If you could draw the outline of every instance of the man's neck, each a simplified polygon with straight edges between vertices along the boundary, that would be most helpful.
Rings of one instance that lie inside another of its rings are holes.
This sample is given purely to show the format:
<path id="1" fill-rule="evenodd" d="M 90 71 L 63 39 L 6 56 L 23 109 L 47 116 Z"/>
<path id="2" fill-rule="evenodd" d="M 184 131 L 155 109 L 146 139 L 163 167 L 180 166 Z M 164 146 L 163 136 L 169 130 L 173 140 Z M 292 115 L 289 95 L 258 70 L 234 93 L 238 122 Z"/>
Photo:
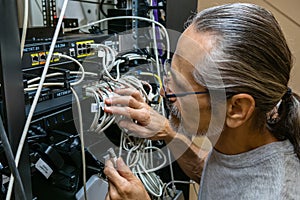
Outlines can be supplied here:
<path id="1" fill-rule="evenodd" d="M 225 128 L 225 129 L 220 136 L 214 148 L 220 152 L 225 154 L 232 155 L 246 152 L 261 146 L 274 142 L 279 141 L 267 130 L 252 130 L 248 128 L 246 128 L 240 127 L 235 129 Z"/>

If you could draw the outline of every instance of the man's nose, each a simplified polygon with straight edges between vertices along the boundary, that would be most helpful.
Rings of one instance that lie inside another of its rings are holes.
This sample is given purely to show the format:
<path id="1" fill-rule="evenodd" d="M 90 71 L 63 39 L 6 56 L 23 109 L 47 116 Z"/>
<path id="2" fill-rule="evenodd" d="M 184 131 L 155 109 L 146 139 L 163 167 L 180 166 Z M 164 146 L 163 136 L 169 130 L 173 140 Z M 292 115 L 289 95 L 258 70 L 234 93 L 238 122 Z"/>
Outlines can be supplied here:
<path id="1" fill-rule="evenodd" d="M 165 97 L 165 92 L 162 86 L 160 89 L 160 92 L 159 92 L 162 97 Z"/>

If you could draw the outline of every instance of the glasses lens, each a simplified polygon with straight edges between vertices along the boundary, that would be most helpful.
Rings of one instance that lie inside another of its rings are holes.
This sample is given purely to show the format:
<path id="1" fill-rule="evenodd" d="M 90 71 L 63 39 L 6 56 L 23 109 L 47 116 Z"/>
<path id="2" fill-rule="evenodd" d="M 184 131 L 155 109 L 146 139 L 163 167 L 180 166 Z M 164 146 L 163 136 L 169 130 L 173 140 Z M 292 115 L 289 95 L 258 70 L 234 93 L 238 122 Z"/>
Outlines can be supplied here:
<path id="1" fill-rule="evenodd" d="M 164 64 L 164 76 L 168 78 L 170 77 L 171 73 L 170 74 L 171 66 L 171 59 L 167 59 Z"/>
<path id="2" fill-rule="evenodd" d="M 168 60 L 165 60 L 163 68 L 163 88 L 165 92 L 165 94 L 169 93 L 170 91 L 168 93 L 169 88 L 169 84 L 168 86 L 170 79 L 170 75 L 171 75 L 170 71 L 171 63 L 171 59 L 166 59 Z"/>

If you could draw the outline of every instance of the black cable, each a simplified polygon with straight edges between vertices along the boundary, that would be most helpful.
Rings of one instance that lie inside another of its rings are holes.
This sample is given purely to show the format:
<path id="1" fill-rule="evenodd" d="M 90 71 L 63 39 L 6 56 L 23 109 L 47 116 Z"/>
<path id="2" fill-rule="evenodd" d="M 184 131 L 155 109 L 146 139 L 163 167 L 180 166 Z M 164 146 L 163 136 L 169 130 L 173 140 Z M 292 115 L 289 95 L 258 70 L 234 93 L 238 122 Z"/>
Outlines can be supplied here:
<path id="1" fill-rule="evenodd" d="M 289 20 L 293 23 L 298 27 L 300 28 L 300 24 L 292 18 L 279 9 L 271 3 L 269 1 L 265 0 L 263 0 L 263 1 L 278 12 Z"/>
<path id="2" fill-rule="evenodd" d="M 103 15 L 107 18 L 108 16 L 109 15 L 105 13 L 103 9 L 104 1 L 106 0 L 101 0 L 100 5 L 100 10 Z"/>
<path id="3" fill-rule="evenodd" d="M 14 158 L 11 147 L 9 143 L 5 129 L 3 123 L 1 116 L 0 117 L 0 134 L 2 142 L 7 159 L 9 167 L 11 171 L 11 172 L 15 178 L 16 184 L 16 188 L 17 192 L 16 193 L 17 195 L 21 195 L 22 199 L 26 200 L 27 199 L 22 181 L 18 170 L 15 163 Z"/>

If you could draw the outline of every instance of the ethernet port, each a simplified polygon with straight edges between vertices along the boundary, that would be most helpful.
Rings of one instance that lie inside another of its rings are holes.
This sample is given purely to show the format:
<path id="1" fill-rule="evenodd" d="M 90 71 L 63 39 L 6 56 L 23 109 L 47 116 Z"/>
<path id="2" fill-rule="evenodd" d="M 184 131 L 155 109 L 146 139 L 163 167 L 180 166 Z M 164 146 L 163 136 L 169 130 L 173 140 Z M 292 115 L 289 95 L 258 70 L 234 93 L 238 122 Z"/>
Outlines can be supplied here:
<path id="1" fill-rule="evenodd" d="M 45 61 L 46 59 L 46 55 L 44 54 L 40 54 L 40 61 Z"/>
<path id="2" fill-rule="evenodd" d="M 31 54 L 31 61 L 32 61 L 31 65 L 34 66 L 39 65 L 39 57 L 37 53 L 33 54 Z"/>
<path id="3" fill-rule="evenodd" d="M 86 44 L 84 42 L 82 45 L 82 48 L 86 48 Z"/>
<path id="4" fill-rule="evenodd" d="M 83 53 L 83 51 L 82 50 L 78 50 L 78 55 L 84 54 Z"/>
<path id="5" fill-rule="evenodd" d="M 45 52 L 41 52 L 40 54 L 39 52 L 39 62 L 40 60 L 39 64 L 45 64 L 46 60 L 46 56 Z"/>
<path id="6" fill-rule="evenodd" d="M 75 55 L 75 49 L 73 48 L 68 50 L 70 51 L 69 52 L 70 56 L 74 57 Z"/>
<path id="7" fill-rule="evenodd" d="M 32 56 L 32 62 L 38 62 L 39 60 L 38 56 L 37 55 L 33 55 L 35 56 Z"/>
<path id="8" fill-rule="evenodd" d="M 82 44 L 78 44 L 77 47 L 78 48 L 82 48 Z"/>
<path id="9" fill-rule="evenodd" d="M 83 49 L 83 54 L 86 54 L 87 52 L 87 50 L 85 49 Z"/>

